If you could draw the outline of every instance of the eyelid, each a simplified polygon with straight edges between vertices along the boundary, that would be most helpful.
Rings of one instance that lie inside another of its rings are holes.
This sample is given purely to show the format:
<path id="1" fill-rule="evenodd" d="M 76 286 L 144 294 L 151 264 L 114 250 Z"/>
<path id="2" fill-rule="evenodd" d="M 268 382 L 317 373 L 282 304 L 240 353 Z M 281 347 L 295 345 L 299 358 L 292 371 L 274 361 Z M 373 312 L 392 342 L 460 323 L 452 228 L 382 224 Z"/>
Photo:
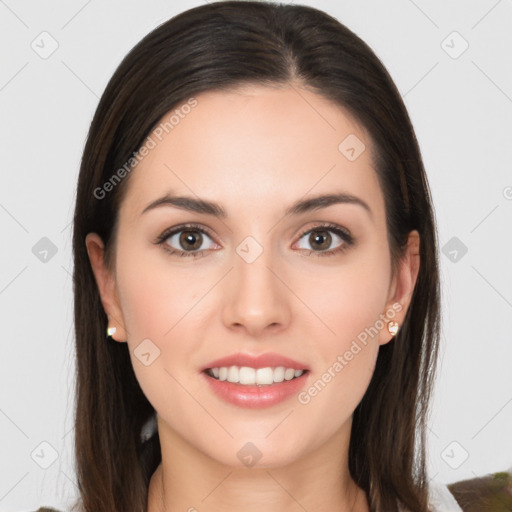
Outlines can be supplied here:
<path id="1" fill-rule="evenodd" d="M 298 242 L 307 234 L 322 229 L 333 232 L 343 240 L 342 246 L 338 248 L 322 251 L 315 251 L 309 250 L 310 255 L 312 253 L 317 256 L 328 255 L 343 251 L 349 246 L 353 245 L 354 241 L 353 237 L 347 229 L 339 225 L 328 222 L 316 221 L 313 225 L 302 231 L 298 236 Z M 186 223 L 180 225 L 174 226 L 165 230 L 162 234 L 158 236 L 154 243 L 161 245 L 172 236 L 179 232 L 188 230 L 200 232 L 207 235 L 214 240 L 215 238 L 211 229 L 205 226 L 193 223 Z M 164 248 L 174 254 L 177 253 L 182 256 L 198 256 L 209 250 L 191 251 L 183 251 L 179 249 L 169 248 Z M 300 249 L 304 251 L 309 251 L 306 249 Z"/>
<path id="2" fill-rule="evenodd" d="M 188 229 L 194 229 L 207 234 L 214 239 L 215 237 L 212 230 L 208 227 L 192 223 L 186 223 L 180 225 L 174 226 L 165 230 L 162 234 L 158 236 L 155 242 L 160 241 L 164 241 L 177 232 Z M 301 238 L 306 234 L 318 228 L 323 228 L 341 231 L 346 238 L 352 240 L 353 238 L 349 231 L 341 226 L 327 222 L 315 221 L 314 225 L 300 232 L 297 238 Z"/>
<path id="3" fill-rule="evenodd" d="M 333 231 L 343 238 L 348 243 L 353 243 L 354 240 L 350 232 L 345 228 L 339 225 L 328 222 L 317 221 L 313 226 L 303 231 L 298 235 L 299 239 L 303 237 L 304 235 L 314 231 L 318 231 L 322 228 L 328 231 Z"/>
<path id="4" fill-rule="evenodd" d="M 167 229 L 161 234 L 156 238 L 155 243 L 160 243 L 166 241 L 170 237 L 175 234 L 181 231 L 190 230 L 195 230 L 206 234 L 212 238 L 214 238 L 213 231 L 209 228 L 205 226 L 201 226 L 197 224 L 189 223 L 177 225 Z"/>

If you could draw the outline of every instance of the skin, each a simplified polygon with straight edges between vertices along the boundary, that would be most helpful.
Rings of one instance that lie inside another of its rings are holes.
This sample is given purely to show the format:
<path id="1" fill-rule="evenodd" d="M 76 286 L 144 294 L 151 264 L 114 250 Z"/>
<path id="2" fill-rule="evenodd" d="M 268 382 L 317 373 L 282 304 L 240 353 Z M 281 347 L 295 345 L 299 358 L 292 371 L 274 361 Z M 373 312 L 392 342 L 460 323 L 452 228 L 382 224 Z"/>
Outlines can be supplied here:
<path id="1" fill-rule="evenodd" d="M 372 162 L 372 145 L 368 134 L 344 110 L 320 96 L 296 85 L 283 87 L 244 86 L 232 91 L 205 92 L 197 96 L 198 105 L 171 130 L 131 173 L 128 191 L 121 205 L 113 271 L 103 266 L 103 243 L 98 235 L 90 232 L 85 241 L 110 326 L 118 328 L 114 340 L 128 343 L 135 374 L 145 394 L 157 412 L 163 460 L 150 481 L 148 512 L 198 510 L 293 511 L 370 510 L 363 491 L 355 483 L 348 472 L 348 452 L 352 414 L 368 387 L 380 346 L 393 339 L 385 327 L 307 404 L 301 404 L 295 396 L 278 405 L 254 411 L 226 403 L 211 392 L 199 369 L 214 359 L 239 352 L 255 354 L 276 352 L 305 363 L 311 368 L 304 390 L 313 384 L 351 345 L 358 335 L 398 303 L 402 308 L 393 319 L 402 324 L 419 269 L 419 235 L 414 230 L 396 273 L 392 273 L 385 219 L 384 199 Z M 168 192 L 202 198 L 220 203 L 228 214 L 225 220 L 164 205 L 141 214 L 147 205 Z M 337 191 L 357 196 L 369 205 L 371 214 L 358 204 L 338 204 L 285 218 L 284 210 L 296 200 Z M 180 245 L 179 233 L 160 245 L 153 243 L 166 229 L 189 221 L 211 229 L 212 236 L 194 232 L 204 256 L 197 258 L 168 254 L 164 246 L 191 253 L 191 245 Z M 355 243 L 339 253 L 322 257 L 315 254 L 344 245 L 335 233 L 318 246 L 309 231 L 320 223 L 333 223 L 350 231 Z M 355 134 L 367 147 L 355 161 L 349 161 L 337 148 L 349 134 Z M 236 248 L 248 235 L 257 240 L 264 252 L 250 264 L 236 253 Z M 133 353 L 146 337 L 160 349 L 160 355 L 147 367 Z M 249 441 L 263 454 L 254 467 L 243 466 L 236 453 Z"/>

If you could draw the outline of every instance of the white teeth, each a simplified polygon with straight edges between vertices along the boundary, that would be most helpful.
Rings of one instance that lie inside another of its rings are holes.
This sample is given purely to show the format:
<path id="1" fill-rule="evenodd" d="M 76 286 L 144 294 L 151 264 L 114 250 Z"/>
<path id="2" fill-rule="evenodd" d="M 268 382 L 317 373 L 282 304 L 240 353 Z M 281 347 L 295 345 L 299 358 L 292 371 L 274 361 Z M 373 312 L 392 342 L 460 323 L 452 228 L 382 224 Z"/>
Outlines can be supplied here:
<path id="1" fill-rule="evenodd" d="M 233 366 L 228 369 L 227 380 L 230 382 L 236 383 L 239 382 L 240 378 L 239 371 L 237 367 Z"/>
<path id="2" fill-rule="evenodd" d="M 241 367 L 238 371 L 238 367 L 235 366 L 230 368 L 237 370 L 235 371 L 239 372 L 239 380 L 240 384 L 251 385 L 256 384 L 256 371 L 254 368 L 246 367 Z"/>
<path id="3" fill-rule="evenodd" d="M 281 366 L 276 368 L 268 367 L 256 369 L 249 367 L 244 367 L 233 366 L 229 367 L 225 367 L 211 368 L 207 373 L 221 381 L 227 381 L 233 383 L 239 383 L 243 385 L 269 385 L 276 383 L 283 382 L 283 380 L 291 380 L 302 375 L 304 371 L 291 368 L 286 368 Z"/>
<path id="4" fill-rule="evenodd" d="M 274 372 L 273 381 L 278 383 L 284 381 L 285 369 L 284 367 L 278 367 L 276 368 L 275 368 Z"/>
<path id="5" fill-rule="evenodd" d="M 264 385 L 269 385 L 273 383 L 274 381 L 274 372 L 272 368 L 268 367 L 264 368 L 260 368 L 256 370 L 255 375 L 255 381 L 257 384 Z"/>
<path id="6" fill-rule="evenodd" d="M 294 379 L 295 370 L 291 368 L 287 368 L 285 371 L 284 376 L 285 380 L 291 380 L 293 377 Z"/>

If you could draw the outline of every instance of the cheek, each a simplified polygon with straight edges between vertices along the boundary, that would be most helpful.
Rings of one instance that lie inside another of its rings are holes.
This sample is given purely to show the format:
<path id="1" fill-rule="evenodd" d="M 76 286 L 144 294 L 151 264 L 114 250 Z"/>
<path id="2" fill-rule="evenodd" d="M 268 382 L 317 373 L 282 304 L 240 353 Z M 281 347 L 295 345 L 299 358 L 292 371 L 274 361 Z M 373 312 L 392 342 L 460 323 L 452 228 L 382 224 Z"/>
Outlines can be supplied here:
<path id="1" fill-rule="evenodd" d="M 183 298 L 183 290 L 188 290 L 183 274 L 178 271 L 169 276 L 169 269 L 165 269 L 162 263 L 154 257 L 155 251 L 132 244 L 129 251 L 119 251 L 120 256 L 117 261 L 117 277 L 120 294 L 120 302 L 125 326 L 128 336 L 128 344 L 133 367 L 140 384 L 150 400 L 153 394 L 147 387 L 169 387 L 169 375 L 165 373 L 165 368 L 173 372 L 194 351 L 193 336 L 183 339 L 184 333 L 182 329 L 187 325 L 187 314 L 190 310 L 189 301 Z M 160 258 L 164 264 L 166 258 Z"/>
<path id="2" fill-rule="evenodd" d="M 146 249 L 137 250 L 132 248 L 128 256 L 118 259 L 117 279 L 119 284 L 121 308 L 128 335 L 128 344 L 132 366 L 138 382 L 146 397 L 157 411 L 171 411 L 176 409 L 177 404 L 193 406 L 182 386 L 190 369 L 190 362 L 198 348 L 199 338 L 194 330 L 194 317 L 197 313 L 193 306 L 193 302 L 197 302 L 201 296 L 200 282 L 197 282 L 197 290 L 191 290 L 190 272 L 180 272 L 178 268 L 171 273 L 164 257 L 155 258 L 153 252 Z"/>
<path id="3" fill-rule="evenodd" d="M 351 293 L 348 285 L 344 292 L 331 293 L 329 300 L 325 300 L 322 315 L 323 320 L 333 332 L 322 328 L 323 335 L 316 338 L 317 362 L 307 387 L 299 394 L 298 401 L 303 407 L 312 431 L 321 432 L 324 439 L 335 433 L 351 416 L 366 392 L 373 374 L 380 346 L 377 340 L 376 331 L 372 330 L 382 311 L 382 295 L 376 293 L 375 289 L 369 286 L 366 295 L 362 293 L 360 280 Z"/>
<path id="4" fill-rule="evenodd" d="M 321 338 L 332 341 L 325 343 L 326 348 L 341 349 L 349 342 L 367 328 L 373 326 L 381 313 L 385 313 L 385 306 L 387 301 L 390 281 L 390 265 L 389 258 L 379 256 L 383 252 L 367 251 L 351 255 L 351 257 L 337 267 L 324 268 L 320 271 L 315 271 L 315 278 L 301 278 L 302 284 L 297 293 L 302 298 L 305 305 L 313 312 L 323 325 Z"/>
<path id="5" fill-rule="evenodd" d="M 299 402 L 317 413 L 310 417 L 319 419 L 328 415 L 332 422 L 322 428 L 332 428 L 344 422 L 351 414 L 364 395 L 372 377 L 379 348 L 377 333 L 387 326 L 380 316 L 385 313 L 390 275 L 389 260 L 378 251 L 370 251 L 361 254 L 335 271 L 331 270 L 326 277 L 316 281 L 317 286 L 308 288 L 304 287 L 303 293 L 311 310 L 318 312 L 318 316 L 322 323 L 321 329 L 312 341 L 314 345 L 311 350 L 316 351 L 319 357 L 310 385 L 299 398 Z M 319 326 L 316 317 L 310 324 L 309 332 L 314 333 L 313 325 Z"/>
<path id="6" fill-rule="evenodd" d="M 163 249 L 142 247 L 138 248 L 132 246 L 131 250 L 123 257 L 118 259 L 118 273 L 117 277 L 119 284 L 121 306 L 126 327 L 129 333 L 129 340 L 134 344 L 139 340 L 147 338 L 163 341 L 172 338 L 173 334 L 182 318 L 189 313 L 196 303 L 207 290 L 208 279 L 192 270 L 187 270 L 174 264 L 174 269 L 163 253 Z"/>

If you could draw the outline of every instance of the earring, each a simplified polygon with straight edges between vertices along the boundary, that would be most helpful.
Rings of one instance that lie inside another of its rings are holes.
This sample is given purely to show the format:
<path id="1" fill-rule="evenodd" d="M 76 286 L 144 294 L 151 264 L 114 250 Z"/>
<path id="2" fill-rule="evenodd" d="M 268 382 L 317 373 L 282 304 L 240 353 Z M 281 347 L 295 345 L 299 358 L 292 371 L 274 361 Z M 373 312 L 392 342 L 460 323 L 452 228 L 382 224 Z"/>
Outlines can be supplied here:
<path id="1" fill-rule="evenodd" d="M 391 322 L 388 322 L 387 326 L 389 333 L 393 336 L 395 336 L 398 331 L 399 327 L 399 325 L 398 323 L 394 321 L 389 321 Z"/>
<path id="2" fill-rule="evenodd" d="M 108 327 L 107 330 L 107 337 L 110 337 L 114 335 L 117 329 L 115 328 L 117 327 Z"/>

